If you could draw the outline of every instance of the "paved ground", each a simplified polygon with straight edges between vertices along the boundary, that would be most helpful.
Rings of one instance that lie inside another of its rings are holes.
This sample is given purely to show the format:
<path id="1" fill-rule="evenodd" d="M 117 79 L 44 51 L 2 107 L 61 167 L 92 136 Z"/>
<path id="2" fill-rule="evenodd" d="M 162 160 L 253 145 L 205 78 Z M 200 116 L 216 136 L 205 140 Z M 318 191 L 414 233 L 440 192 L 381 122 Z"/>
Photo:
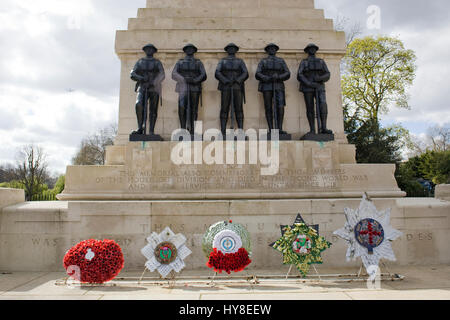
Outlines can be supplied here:
<path id="1" fill-rule="evenodd" d="M 167 281 L 157 284 L 149 278 L 138 284 L 139 272 L 131 272 L 121 273 L 117 279 L 107 284 L 99 286 L 81 285 L 77 284 L 69 286 L 63 284 L 64 272 L 20 272 L 8 274 L 0 274 L 0 300 L 33 299 L 43 300 L 51 299 L 80 300 L 114 299 L 179 300 L 298 300 L 320 299 L 331 300 L 337 299 L 342 300 L 380 299 L 387 300 L 395 299 L 418 300 L 450 300 L 450 265 L 440 265 L 438 266 L 423 266 L 391 267 L 391 271 L 406 276 L 403 281 L 382 281 L 380 289 L 367 289 L 367 282 L 350 282 L 336 281 L 337 278 L 320 281 L 309 279 L 305 282 L 299 279 L 270 279 L 260 278 L 257 284 L 242 280 L 217 280 L 215 286 L 210 286 L 210 280 L 204 279 L 190 280 L 179 280 L 169 285 Z M 320 274 L 354 273 L 358 270 L 346 268 L 329 270 L 319 267 Z M 250 275 L 254 274 L 258 275 L 277 274 L 272 270 L 262 270 L 260 271 L 249 271 Z M 198 272 L 183 272 L 182 277 L 189 277 L 200 274 Z M 202 270 L 204 276 L 212 275 Z M 156 276 L 147 272 L 146 277 Z"/>

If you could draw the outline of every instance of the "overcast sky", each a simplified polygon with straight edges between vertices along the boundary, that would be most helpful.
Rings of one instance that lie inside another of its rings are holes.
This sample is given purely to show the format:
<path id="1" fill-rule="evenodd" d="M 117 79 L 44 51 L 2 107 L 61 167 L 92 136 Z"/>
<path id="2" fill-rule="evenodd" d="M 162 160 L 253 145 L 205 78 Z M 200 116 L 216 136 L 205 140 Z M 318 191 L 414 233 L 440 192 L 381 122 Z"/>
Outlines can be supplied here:
<path id="1" fill-rule="evenodd" d="M 0 92 L 0 164 L 14 161 L 18 146 L 29 143 L 41 144 L 47 152 L 49 165 L 53 172 L 64 173 L 82 138 L 86 135 L 117 121 L 118 111 L 120 63 L 114 52 L 115 30 L 126 29 L 128 17 L 136 17 L 137 9 L 145 6 L 145 0 L 79 0 L 75 1 L 55 0 L 2 0 L 0 10 Z M 326 18 L 347 17 L 351 23 L 359 22 L 365 34 L 381 33 L 398 36 L 408 48 L 416 51 L 418 68 L 415 83 L 410 91 L 412 111 L 395 109 L 383 119 L 386 124 L 400 123 L 416 135 L 423 134 L 430 125 L 450 123 L 450 91 L 446 82 L 450 77 L 450 70 L 447 66 L 450 60 L 450 0 L 423 0 L 316 0 L 316 7 L 325 9 Z M 370 30 L 366 28 L 367 8 L 371 5 L 377 5 L 381 10 L 381 29 Z"/>

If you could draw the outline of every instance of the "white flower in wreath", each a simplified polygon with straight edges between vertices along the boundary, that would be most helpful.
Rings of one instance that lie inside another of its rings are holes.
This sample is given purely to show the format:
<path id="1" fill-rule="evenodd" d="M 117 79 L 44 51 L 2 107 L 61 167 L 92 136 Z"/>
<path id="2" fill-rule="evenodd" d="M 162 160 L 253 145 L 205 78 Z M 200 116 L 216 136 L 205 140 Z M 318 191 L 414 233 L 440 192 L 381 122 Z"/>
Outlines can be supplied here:
<path id="1" fill-rule="evenodd" d="M 393 228 L 390 223 L 390 208 L 384 211 L 378 211 L 372 201 L 368 200 L 365 194 L 358 209 L 354 210 L 349 208 L 344 209 L 346 220 L 344 227 L 333 233 L 348 242 L 348 249 L 346 255 L 347 261 L 354 260 L 360 256 L 367 271 L 372 266 L 378 266 L 381 258 L 393 261 L 397 260 L 390 242 L 401 236 L 403 233 Z"/>
<path id="2" fill-rule="evenodd" d="M 192 252 L 185 244 L 186 240 L 185 236 L 181 234 L 175 234 L 168 226 L 159 234 L 153 232 L 150 237 L 147 238 L 148 243 L 145 247 L 141 249 L 141 253 L 147 258 L 147 262 L 145 264 L 146 268 L 152 272 L 157 270 L 163 278 L 166 278 L 169 273 L 173 270 L 179 272 L 186 267 L 184 261 Z"/>

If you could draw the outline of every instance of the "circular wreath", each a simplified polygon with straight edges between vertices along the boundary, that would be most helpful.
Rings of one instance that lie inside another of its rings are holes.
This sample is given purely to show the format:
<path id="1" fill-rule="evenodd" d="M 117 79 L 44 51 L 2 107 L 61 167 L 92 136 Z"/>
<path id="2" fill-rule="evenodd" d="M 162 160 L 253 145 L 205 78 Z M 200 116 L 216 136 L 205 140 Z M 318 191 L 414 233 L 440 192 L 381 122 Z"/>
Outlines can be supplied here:
<path id="1" fill-rule="evenodd" d="M 124 260 L 122 251 L 119 245 L 112 240 L 107 239 L 102 241 L 90 239 L 79 243 L 67 251 L 63 260 L 63 265 L 67 273 L 70 277 L 83 283 L 105 283 L 115 278 L 123 268 L 124 264 Z"/>
<path id="2" fill-rule="evenodd" d="M 203 237 L 202 246 L 205 255 L 208 259 L 207 266 L 220 274 L 223 270 L 229 274 L 233 271 L 238 273 L 246 268 L 252 261 L 248 258 L 251 254 L 251 247 L 250 236 L 247 230 L 240 224 L 233 223 L 232 221 L 223 221 L 215 224 L 210 227 Z"/>

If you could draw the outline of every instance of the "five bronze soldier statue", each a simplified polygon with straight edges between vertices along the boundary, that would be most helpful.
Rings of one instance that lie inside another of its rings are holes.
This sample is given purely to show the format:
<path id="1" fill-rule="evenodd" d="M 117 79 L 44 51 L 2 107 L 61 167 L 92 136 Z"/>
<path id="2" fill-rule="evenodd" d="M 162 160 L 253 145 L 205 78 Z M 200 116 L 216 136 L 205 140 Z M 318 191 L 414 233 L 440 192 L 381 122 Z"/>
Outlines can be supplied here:
<path id="1" fill-rule="evenodd" d="M 130 134 L 130 140 L 134 141 L 147 140 L 162 140 L 154 131 L 158 113 L 158 106 L 160 99 L 162 106 L 161 83 L 166 78 L 162 63 L 152 56 L 159 50 L 153 45 L 149 43 L 143 49 L 147 56 L 137 62 L 131 73 L 131 79 L 137 82 L 135 91 L 137 92 L 136 111 L 138 129 Z M 323 141 L 334 140 L 334 135 L 327 127 L 327 119 L 328 111 L 326 99 L 325 84 L 330 78 L 330 73 L 324 60 L 316 57 L 316 53 L 320 48 L 314 44 L 309 44 L 304 50 L 309 56 L 301 61 L 297 75 L 300 84 L 299 89 L 304 95 L 310 132 L 301 139 L 306 140 L 319 140 Z M 214 77 L 219 81 L 218 89 L 221 93 L 220 125 L 222 134 L 225 138 L 229 116 L 231 121 L 230 128 L 235 130 L 235 120 L 238 129 L 244 129 L 245 81 L 250 77 L 244 61 L 235 55 L 240 50 L 236 44 L 230 43 L 224 49 L 228 55 L 219 61 Z M 286 99 L 284 82 L 290 79 L 291 74 L 285 61 L 276 55 L 280 47 L 271 42 L 264 49 L 269 55 L 260 61 L 255 76 L 259 83 L 258 91 L 262 93 L 269 134 L 275 129 L 279 131 L 280 136 L 290 136 L 283 129 Z M 193 44 L 186 44 L 183 49 L 186 55 L 176 63 L 172 73 L 172 79 L 177 82 L 175 91 L 179 94 L 178 109 L 180 128 L 188 130 L 193 136 L 195 123 L 198 119 L 198 108 L 202 93 L 202 83 L 208 79 L 203 62 L 193 57 L 198 50 Z M 149 118 L 149 130 L 145 127 Z M 316 118 L 318 124 L 316 133 L 315 124 Z"/>

